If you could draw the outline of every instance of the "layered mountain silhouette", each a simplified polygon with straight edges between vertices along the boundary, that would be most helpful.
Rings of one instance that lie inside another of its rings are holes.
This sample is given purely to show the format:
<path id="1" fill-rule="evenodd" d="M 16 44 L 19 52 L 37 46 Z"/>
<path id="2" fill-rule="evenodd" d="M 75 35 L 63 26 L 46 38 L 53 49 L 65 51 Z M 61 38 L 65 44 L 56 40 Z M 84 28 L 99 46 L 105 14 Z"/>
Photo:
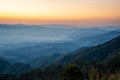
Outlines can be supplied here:
<path id="1" fill-rule="evenodd" d="M 17 35 L 21 37 L 19 34 L 25 34 L 25 41 L 26 41 L 34 37 L 35 40 L 40 40 L 49 39 L 48 41 L 44 42 L 37 42 L 33 40 L 33 42 L 25 42 L 24 44 L 24 39 L 20 39 L 23 40 L 23 43 L 16 42 L 15 44 L 1 43 L 0 41 L 0 80 L 59 80 L 80 80 L 78 79 L 85 80 L 119 80 L 120 70 L 120 32 L 119 28 L 92 28 L 88 29 L 70 28 L 57 28 L 41 27 L 41 28 L 37 26 L 29 28 L 29 27 L 22 25 L 16 25 L 14 26 L 19 26 L 14 28 L 13 25 L 9 26 L 10 25 L 0 25 L 0 36 L 1 36 L 0 40 L 4 42 L 4 41 L 7 37 L 8 36 L 9 39 L 18 40 Z M 13 29 L 16 30 L 15 38 L 13 35 L 11 38 L 7 34 L 14 34 Z M 59 37 L 59 39 L 65 39 L 60 41 L 55 37 Z M 45 30 L 45 36 L 41 35 Z M 53 40 L 49 38 L 54 38 L 55 41 L 50 41 Z M 33 31 L 34 34 L 28 32 Z M 39 30 L 41 30 L 41 31 L 39 34 Z M 59 34 L 55 34 L 53 33 L 58 33 Z M 64 37 L 63 33 L 65 33 Z M 75 75 L 79 74 L 79 76 Z M 8 30 L 8 32 L 5 31 Z M 59 31 L 61 30 L 62 32 Z M 25 32 L 27 31 L 28 33 Z"/>
<path id="2" fill-rule="evenodd" d="M 47 80 L 50 79 L 57 80 L 64 70 L 63 68 L 67 65 L 73 63 L 71 64 L 76 64 L 80 66 L 82 69 L 85 76 L 90 75 L 89 73 L 88 75 L 89 68 L 94 65 L 95 66 L 96 66 L 99 71 L 100 69 L 100 72 L 103 72 L 107 70 L 110 75 L 115 74 L 113 73 L 120 74 L 115 72 L 118 71 L 119 73 L 120 67 L 120 36 L 119 36 L 107 42 L 106 43 L 91 47 L 87 47 L 78 49 L 77 50 L 72 52 L 65 55 L 56 54 L 49 56 L 41 58 L 39 58 L 32 62 L 36 62 L 35 65 L 39 65 L 39 67 L 35 68 L 36 67 L 32 68 L 31 69 L 30 65 L 21 63 L 12 64 L 8 62 L 1 58 L 0 61 L 0 73 L 3 75 L 0 75 L 1 76 L 0 79 L 10 78 L 13 79 L 17 80 L 19 79 L 17 78 L 25 80 L 28 79 L 28 80 L 31 79 L 31 80 L 38 79 L 43 79 Z M 18 75 L 18 78 L 15 77 L 15 76 L 12 75 Z M 120 77 L 118 76 L 116 75 L 116 77 Z M 41 66 L 42 64 L 42 68 Z M 84 76 L 83 78 L 85 78 Z M 76 80 L 76 77 L 75 78 Z"/>

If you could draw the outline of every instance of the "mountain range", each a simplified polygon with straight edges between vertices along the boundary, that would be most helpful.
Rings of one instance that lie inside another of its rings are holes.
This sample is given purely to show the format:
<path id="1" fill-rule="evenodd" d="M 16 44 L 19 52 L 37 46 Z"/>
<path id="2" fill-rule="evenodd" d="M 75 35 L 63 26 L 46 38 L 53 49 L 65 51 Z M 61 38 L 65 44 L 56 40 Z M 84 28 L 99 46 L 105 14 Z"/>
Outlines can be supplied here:
<path id="1" fill-rule="evenodd" d="M 45 26 L 43 25 L 39 26 L 35 26 L 17 25 L 0 25 L 0 57 L 1 57 L 8 60 L 12 63 L 29 63 L 39 58 L 39 59 L 42 57 L 46 57 L 57 53 L 63 55 L 67 54 L 70 52 L 74 51 L 79 48 L 96 46 L 97 45 L 102 44 L 120 35 L 120 31 L 119 27 L 111 27 L 93 28 L 78 28 L 70 27 L 70 28 L 67 26 L 61 27 L 60 25 L 57 27 Z M 39 40 L 36 41 L 36 39 L 32 40 L 33 37 L 35 37 Z M 54 39 L 55 41 L 48 40 L 50 39 Z M 62 37 L 59 36 L 64 36 L 64 38 Z M 56 38 L 58 39 L 56 41 L 55 37 Z M 51 37 L 49 39 L 48 38 L 48 37 Z M 20 40 L 21 42 L 18 41 Z M 31 36 L 31 40 L 30 38 Z M 10 40 L 10 44 L 9 42 Z M 46 41 L 47 40 L 49 41 Z"/>
<path id="2" fill-rule="evenodd" d="M 82 74 L 85 76 L 82 78 L 86 78 L 89 79 L 90 74 L 88 74 L 90 70 L 94 65 L 94 68 L 98 70 L 99 74 L 104 74 L 102 73 L 107 72 L 110 74 L 105 73 L 105 75 L 109 77 L 111 75 L 116 74 L 114 73 L 119 74 L 120 66 L 120 30 L 116 28 L 91 28 L 87 29 L 71 28 L 56 28 L 42 27 L 40 28 L 36 26 L 35 25 L 36 29 L 32 27 L 30 30 L 27 26 L 24 31 L 31 30 L 32 32 L 32 29 L 37 30 L 35 29 L 43 30 L 43 32 L 46 30 L 51 31 L 49 32 L 56 30 L 65 30 L 62 32 L 67 34 L 64 34 L 68 36 L 69 36 L 67 40 L 58 40 L 51 42 L 40 42 L 25 42 L 23 41 L 22 43 L 16 42 L 11 44 L 9 43 L 0 43 L 0 80 L 2 80 L 7 77 L 11 77 L 11 79 L 14 78 L 14 80 L 35 80 L 39 79 L 46 80 L 57 80 L 60 76 L 65 77 L 64 74 L 66 75 L 68 73 L 64 72 L 66 66 L 69 66 L 69 64 L 76 65 L 80 68 L 81 72 L 80 74 Z M 12 34 L 14 33 L 10 26 L 9 27 L 7 25 L 2 25 L 2 26 L 6 26 L 8 27 L 3 27 L 2 28 L 0 24 L 0 27 L 3 31 L 0 35 L 5 40 L 4 35 L 7 36 L 7 34 L 11 32 Z M 23 30 L 25 26 L 23 25 L 19 25 L 19 26 L 15 28 L 11 25 L 13 29 L 17 30 L 18 32 L 18 33 L 14 32 L 19 36 L 19 31 L 18 31 L 19 29 Z M 47 36 L 49 36 L 52 35 L 51 38 L 54 33 L 49 34 L 47 32 Z M 62 35 L 60 31 L 59 34 L 53 35 L 56 36 Z M 68 33 L 73 30 L 71 29 L 74 29 L 72 33 Z M 8 30 L 8 33 L 6 33 L 6 30 Z M 34 36 L 37 35 L 35 32 Z M 30 33 L 26 34 L 24 35 L 30 35 L 28 34 Z M 40 38 L 40 32 L 38 35 L 39 35 Z M 15 38 L 11 37 L 11 38 L 15 39 L 16 37 Z M 68 67 L 68 69 L 70 68 L 72 67 Z M 8 80 L 10 79 L 6 79 L 4 80 Z M 68 32 L 64 32 L 64 31 L 66 31 Z"/>

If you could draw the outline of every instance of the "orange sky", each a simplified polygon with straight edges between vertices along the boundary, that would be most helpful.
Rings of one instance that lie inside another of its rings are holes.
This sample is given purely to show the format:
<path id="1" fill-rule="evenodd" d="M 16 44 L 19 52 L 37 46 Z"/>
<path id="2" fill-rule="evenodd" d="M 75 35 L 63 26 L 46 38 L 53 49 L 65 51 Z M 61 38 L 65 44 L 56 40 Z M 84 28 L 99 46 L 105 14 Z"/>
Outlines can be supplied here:
<path id="1" fill-rule="evenodd" d="M 0 23 L 3 24 L 60 24 L 77 25 L 88 25 L 86 26 L 93 25 L 120 25 L 120 0 L 0 0 Z"/>

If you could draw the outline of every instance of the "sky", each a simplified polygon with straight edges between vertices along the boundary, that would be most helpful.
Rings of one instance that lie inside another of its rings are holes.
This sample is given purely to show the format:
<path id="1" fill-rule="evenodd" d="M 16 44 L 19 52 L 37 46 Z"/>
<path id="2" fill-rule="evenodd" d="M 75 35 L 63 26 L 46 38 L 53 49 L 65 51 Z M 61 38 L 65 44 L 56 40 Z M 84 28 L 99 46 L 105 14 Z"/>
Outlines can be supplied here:
<path id="1" fill-rule="evenodd" d="M 0 24 L 26 24 L 31 25 L 36 24 L 34 25 L 43 24 L 59 24 L 76 25 L 86 26 L 95 25 L 93 26 L 100 25 L 120 25 L 120 0 L 0 0 Z"/>

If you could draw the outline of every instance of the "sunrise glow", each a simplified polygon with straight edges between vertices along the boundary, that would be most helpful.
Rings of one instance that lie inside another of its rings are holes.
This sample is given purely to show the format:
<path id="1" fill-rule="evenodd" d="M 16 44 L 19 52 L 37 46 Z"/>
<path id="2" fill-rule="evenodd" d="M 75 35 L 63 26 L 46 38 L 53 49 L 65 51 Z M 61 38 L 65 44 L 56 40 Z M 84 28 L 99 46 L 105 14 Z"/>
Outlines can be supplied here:
<path id="1" fill-rule="evenodd" d="M 94 25 L 104 24 L 108 24 L 115 25 L 113 24 L 119 25 L 120 23 L 120 0 L 0 0 L 0 23 L 3 24 L 40 24 L 71 24 L 76 25 L 74 24 L 80 25 L 80 24 L 85 25 L 88 23 L 89 26 L 89 23 Z"/>

